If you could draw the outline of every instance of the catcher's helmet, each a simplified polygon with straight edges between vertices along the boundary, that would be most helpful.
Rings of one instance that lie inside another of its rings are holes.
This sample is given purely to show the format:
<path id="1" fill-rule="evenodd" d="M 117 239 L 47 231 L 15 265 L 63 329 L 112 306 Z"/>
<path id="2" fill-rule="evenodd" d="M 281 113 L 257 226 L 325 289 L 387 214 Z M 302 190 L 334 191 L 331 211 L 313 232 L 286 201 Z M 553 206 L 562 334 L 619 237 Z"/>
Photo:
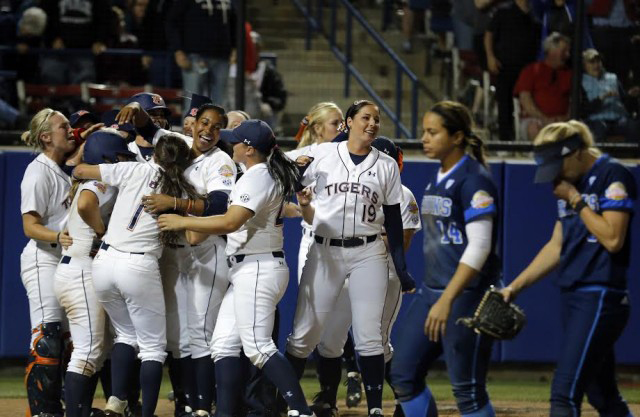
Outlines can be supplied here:
<path id="1" fill-rule="evenodd" d="M 138 102 L 142 108 L 142 109 L 146 111 L 158 109 L 162 110 L 164 113 L 167 119 L 170 115 L 170 110 L 166 106 L 165 102 L 161 96 L 157 94 L 143 92 L 135 95 L 128 99 L 127 104 L 134 102 Z"/>
<path id="2" fill-rule="evenodd" d="M 105 163 L 118 162 L 117 156 L 122 155 L 128 157 L 135 158 L 136 154 L 128 150 L 125 140 L 121 136 L 116 133 L 101 131 L 97 131 L 88 136 L 86 141 L 83 154 L 83 159 L 85 163 L 95 165 Z"/>

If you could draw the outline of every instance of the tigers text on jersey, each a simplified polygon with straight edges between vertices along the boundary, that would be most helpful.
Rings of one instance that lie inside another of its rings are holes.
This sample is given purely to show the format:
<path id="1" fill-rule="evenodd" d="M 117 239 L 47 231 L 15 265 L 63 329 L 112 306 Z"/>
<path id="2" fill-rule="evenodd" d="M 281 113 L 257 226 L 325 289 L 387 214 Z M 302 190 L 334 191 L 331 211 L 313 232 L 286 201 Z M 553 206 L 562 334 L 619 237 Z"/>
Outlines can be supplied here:
<path id="1" fill-rule="evenodd" d="M 70 188 L 71 182 L 70 178 L 53 160 L 41 153 L 27 166 L 21 184 L 21 215 L 30 212 L 35 212 L 39 214 L 42 220 L 42 226 L 55 231 L 63 231 L 67 222 L 69 211 L 68 193 Z M 52 249 L 51 245 L 46 243 L 47 249 Z"/>
<path id="2" fill-rule="evenodd" d="M 69 235 L 73 238 L 73 244 L 62 251 L 62 255 L 73 257 L 88 257 L 91 251 L 94 239 L 96 235 L 94 230 L 81 218 L 77 208 L 79 198 L 82 192 L 86 190 L 94 193 L 98 199 L 100 213 L 103 223 L 107 226 L 117 196 L 118 190 L 103 183 L 95 180 L 88 180 L 78 187 L 71 205 L 67 226 Z"/>
<path id="3" fill-rule="evenodd" d="M 425 190 L 421 210 L 424 230 L 425 284 L 432 288 L 445 288 L 454 275 L 468 242 L 464 225 L 485 216 L 494 216 L 491 251 L 482 269 L 468 288 L 483 288 L 496 282 L 499 278 L 500 266 L 495 249 L 498 235 L 498 197 L 497 190 L 487 170 L 473 158 L 466 155 L 438 182 L 436 173 L 430 178 Z"/>
<path id="4" fill-rule="evenodd" d="M 159 239 L 160 231 L 155 217 L 143 210 L 142 196 L 155 193 L 158 185 L 160 167 L 150 160 L 149 162 L 121 162 L 114 164 L 99 164 L 102 181 L 107 184 L 118 188 L 118 195 L 112 213 L 108 229 L 103 241 L 120 251 L 127 252 L 144 252 L 159 257 L 162 251 L 162 245 Z"/>
<path id="5" fill-rule="evenodd" d="M 227 235 L 226 252 L 227 256 L 241 254 L 259 254 L 283 250 L 283 223 L 282 219 L 283 197 L 278 191 L 274 180 L 269 173 L 265 163 L 260 163 L 250 167 L 237 182 L 230 196 L 229 208 L 234 205 L 250 209 L 255 214 L 240 229 Z"/>
<path id="6" fill-rule="evenodd" d="M 582 220 L 564 200 L 558 200 L 558 213 L 562 228 L 562 247 L 558 272 L 558 285 L 563 288 L 570 288 L 575 286 L 597 284 L 626 289 L 626 276 L 630 255 L 630 243 L 627 235 L 623 248 L 614 254 L 607 251 L 588 230 Z M 589 207 L 600 215 L 607 210 L 633 212 L 633 201 L 638 197 L 635 181 L 631 173 L 618 162 L 606 155 L 599 158 L 589 172 L 584 176 L 576 187 Z"/>
<path id="7" fill-rule="evenodd" d="M 306 170 L 301 181 L 305 186 L 315 182 L 315 213 L 313 223 L 313 231 L 320 236 L 328 238 L 348 238 L 375 235 L 381 232 L 384 221 L 382 206 L 400 204 L 402 200 L 402 191 L 397 163 L 391 157 L 373 148 L 364 160 L 357 165 L 352 161 L 346 142 L 319 144 L 311 156 L 315 158 Z"/>

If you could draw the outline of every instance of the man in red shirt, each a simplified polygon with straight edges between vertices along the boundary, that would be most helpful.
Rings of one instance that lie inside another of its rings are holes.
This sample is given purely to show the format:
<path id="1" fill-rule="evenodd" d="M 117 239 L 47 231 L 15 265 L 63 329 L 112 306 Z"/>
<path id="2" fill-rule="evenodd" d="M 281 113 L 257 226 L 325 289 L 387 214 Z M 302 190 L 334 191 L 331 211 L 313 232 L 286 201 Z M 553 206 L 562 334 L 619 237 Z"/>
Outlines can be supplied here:
<path id="1" fill-rule="evenodd" d="M 530 140 L 534 139 L 542 128 L 548 124 L 555 122 L 568 120 L 569 114 L 569 105 L 572 71 L 566 66 L 570 51 L 570 40 L 564 35 L 554 32 L 546 38 L 543 44 L 545 55 L 544 60 L 530 64 L 522 70 L 514 88 L 514 96 L 518 97 L 522 109 L 523 117 L 521 124 L 522 134 Z"/>

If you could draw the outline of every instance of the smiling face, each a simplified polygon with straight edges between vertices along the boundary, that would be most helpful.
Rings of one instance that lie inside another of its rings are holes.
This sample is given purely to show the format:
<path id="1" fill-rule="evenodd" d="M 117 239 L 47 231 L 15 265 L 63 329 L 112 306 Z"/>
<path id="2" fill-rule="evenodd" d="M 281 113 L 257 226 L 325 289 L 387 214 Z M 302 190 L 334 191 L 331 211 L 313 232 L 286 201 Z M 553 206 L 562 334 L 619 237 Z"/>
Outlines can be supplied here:
<path id="1" fill-rule="evenodd" d="M 44 146 L 45 151 L 48 151 L 56 153 L 67 154 L 75 150 L 76 143 L 72 134 L 72 130 L 69 122 L 65 116 L 58 112 L 54 112 L 48 119 L 51 129 L 47 132 L 42 133 L 40 137 Z"/>
<path id="2" fill-rule="evenodd" d="M 352 118 L 348 118 L 346 122 L 349 127 L 349 141 L 355 141 L 363 144 L 370 145 L 376 137 L 380 128 L 380 117 L 378 107 L 374 105 L 365 105 Z"/>
<path id="3" fill-rule="evenodd" d="M 461 144 L 457 134 L 451 135 L 445 127 L 441 116 L 432 112 L 427 112 L 423 119 L 423 135 L 421 139 L 424 154 L 428 157 L 434 159 L 443 160 Z"/>
<path id="4" fill-rule="evenodd" d="M 155 125 L 163 129 L 168 127 L 168 122 L 165 111 L 162 109 L 152 109 L 147 111 L 147 112 L 149 116 L 152 120 Z"/>
<path id="5" fill-rule="evenodd" d="M 318 124 L 314 126 L 317 139 L 317 143 L 322 143 L 329 142 L 335 138 L 339 133 L 338 129 L 339 125 L 343 122 L 343 118 L 342 113 L 336 110 L 331 110 L 328 114 L 323 124 Z"/>
<path id="6" fill-rule="evenodd" d="M 198 153 L 201 154 L 210 150 L 217 144 L 220 135 L 220 131 L 223 127 L 223 116 L 217 111 L 213 109 L 210 109 L 203 112 L 195 123 L 192 134 L 194 140 L 193 145 L 194 150 Z"/>

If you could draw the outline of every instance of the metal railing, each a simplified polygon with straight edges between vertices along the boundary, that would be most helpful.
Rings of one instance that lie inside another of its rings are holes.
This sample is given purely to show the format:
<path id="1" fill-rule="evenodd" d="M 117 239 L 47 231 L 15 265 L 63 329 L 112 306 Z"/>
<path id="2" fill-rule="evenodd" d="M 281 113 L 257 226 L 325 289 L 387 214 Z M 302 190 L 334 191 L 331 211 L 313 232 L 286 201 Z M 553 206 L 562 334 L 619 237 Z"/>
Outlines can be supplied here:
<path id="1" fill-rule="evenodd" d="M 323 15 L 326 1 L 320 0 L 307 0 L 306 5 L 302 4 L 302 0 L 291 0 L 307 20 L 307 29 L 305 46 L 307 50 L 311 49 L 311 41 L 314 33 L 319 33 L 327 40 L 332 51 L 345 70 L 344 79 L 344 97 L 350 96 L 351 80 L 352 76 L 380 107 L 383 112 L 390 118 L 396 127 L 395 131 L 397 137 L 416 138 L 418 121 L 418 95 L 420 90 L 432 99 L 436 99 L 434 94 L 425 87 L 416 76 L 354 6 L 347 0 L 330 0 L 329 10 L 330 14 L 329 28 L 325 31 Z M 395 109 L 388 105 L 365 78 L 360 70 L 354 66 L 352 49 L 354 20 L 359 24 L 361 28 L 380 48 L 393 62 L 395 66 Z M 411 87 L 411 119 L 410 126 L 406 126 L 402 121 L 403 107 L 403 77 L 408 77 Z M 342 5 L 345 12 L 345 34 L 344 47 L 340 47 L 337 42 L 338 16 L 338 5 Z"/>

